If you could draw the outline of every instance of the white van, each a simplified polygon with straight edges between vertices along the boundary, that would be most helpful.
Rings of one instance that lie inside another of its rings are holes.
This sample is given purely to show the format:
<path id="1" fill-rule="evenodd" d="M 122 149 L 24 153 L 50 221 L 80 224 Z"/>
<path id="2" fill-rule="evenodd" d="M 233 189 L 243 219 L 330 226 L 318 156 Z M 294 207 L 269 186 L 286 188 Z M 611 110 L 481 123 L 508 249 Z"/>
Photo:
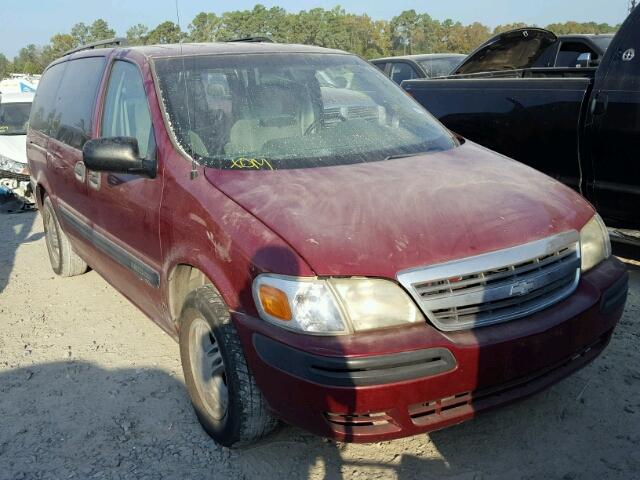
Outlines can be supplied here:
<path id="1" fill-rule="evenodd" d="M 34 94 L 30 92 L 0 94 L 0 185 L 11 190 L 21 199 L 25 202 L 30 197 L 29 176 L 26 153 L 26 136 L 30 112 Z"/>

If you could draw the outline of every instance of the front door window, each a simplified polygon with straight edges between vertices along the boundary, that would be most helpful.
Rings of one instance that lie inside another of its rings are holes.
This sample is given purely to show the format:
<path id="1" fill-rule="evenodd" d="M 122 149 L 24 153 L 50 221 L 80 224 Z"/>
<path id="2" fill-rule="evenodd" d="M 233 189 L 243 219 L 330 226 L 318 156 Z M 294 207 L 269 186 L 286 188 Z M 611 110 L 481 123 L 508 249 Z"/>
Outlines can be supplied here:
<path id="1" fill-rule="evenodd" d="M 155 143 L 151 117 L 145 92 L 140 72 L 134 64 L 123 61 L 116 61 L 113 67 L 106 96 L 103 116 L 101 137 L 115 137 L 120 136 L 137 138 L 140 156 L 144 158 L 152 157 L 155 152 Z"/>

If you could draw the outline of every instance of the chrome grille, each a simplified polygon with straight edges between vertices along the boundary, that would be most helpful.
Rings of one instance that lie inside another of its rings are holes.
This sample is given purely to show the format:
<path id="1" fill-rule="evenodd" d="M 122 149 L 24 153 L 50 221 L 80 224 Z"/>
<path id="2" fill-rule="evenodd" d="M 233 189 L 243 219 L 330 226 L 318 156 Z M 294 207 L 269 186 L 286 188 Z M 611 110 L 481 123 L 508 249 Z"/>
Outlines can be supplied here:
<path id="1" fill-rule="evenodd" d="M 400 272 L 397 276 L 398 280 L 411 294 L 431 322 L 441 330 L 452 331 L 465 329 L 507 321 L 535 313 L 565 298 L 575 290 L 580 277 L 580 259 L 579 234 L 574 230 L 541 240 L 511 248 L 443 264 Z"/>

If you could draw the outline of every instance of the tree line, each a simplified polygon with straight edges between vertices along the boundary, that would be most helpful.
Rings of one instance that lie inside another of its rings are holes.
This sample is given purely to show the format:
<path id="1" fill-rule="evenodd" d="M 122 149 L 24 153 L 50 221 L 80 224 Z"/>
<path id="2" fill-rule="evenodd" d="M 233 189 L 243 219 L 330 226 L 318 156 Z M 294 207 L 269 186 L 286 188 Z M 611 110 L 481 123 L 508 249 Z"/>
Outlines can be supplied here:
<path id="1" fill-rule="evenodd" d="M 523 23 L 500 25 L 493 30 L 478 21 L 468 25 L 448 19 L 440 21 L 425 13 L 418 13 L 414 10 L 404 11 L 390 20 L 375 20 L 365 14 L 360 15 L 349 13 L 339 6 L 329 10 L 320 8 L 292 13 L 278 7 L 267 8 L 259 4 L 250 10 L 232 11 L 221 14 L 202 12 L 194 17 L 185 31 L 173 21 L 165 21 L 151 29 L 142 24 L 135 24 L 127 30 L 125 35 L 130 45 L 161 44 L 182 42 L 212 42 L 252 36 L 266 36 L 277 42 L 310 44 L 349 51 L 369 59 L 377 57 L 406 54 L 451 52 L 468 53 L 495 34 L 515 28 L 530 26 Z M 51 37 L 49 44 L 41 47 L 31 44 L 23 47 L 12 61 L 0 52 L 0 79 L 10 73 L 22 73 L 33 74 L 41 73 L 48 64 L 68 50 L 91 42 L 115 37 L 116 33 L 105 20 L 99 19 L 88 25 L 81 23 L 75 24 L 68 33 L 57 33 Z M 620 26 L 594 22 L 582 23 L 569 21 L 565 23 L 556 23 L 544 27 L 557 34 L 580 33 L 614 33 Z"/>

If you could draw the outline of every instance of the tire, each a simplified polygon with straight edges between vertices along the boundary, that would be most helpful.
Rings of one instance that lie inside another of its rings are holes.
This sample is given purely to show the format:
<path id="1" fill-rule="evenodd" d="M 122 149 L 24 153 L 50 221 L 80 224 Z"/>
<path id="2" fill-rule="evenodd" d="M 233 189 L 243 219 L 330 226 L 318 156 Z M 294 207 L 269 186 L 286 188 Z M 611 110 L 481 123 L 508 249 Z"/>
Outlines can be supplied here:
<path id="1" fill-rule="evenodd" d="M 196 289 L 187 296 L 179 321 L 179 345 L 186 386 L 199 421 L 206 432 L 218 443 L 227 447 L 251 444 L 268 434 L 276 427 L 277 421 L 269 412 L 265 401 L 247 365 L 242 347 L 226 306 L 214 288 L 208 285 Z"/>
<path id="2" fill-rule="evenodd" d="M 50 261 L 53 271 L 58 275 L 62 277 L 70 277 L 80 275 L 86 273 L 88 266 L 77 254 L 74 250 L 67 236 L 61 228 L 49 196 L 46 196 L 43 202 L 42 214 L 44 226 L 46 243 Z"/>

